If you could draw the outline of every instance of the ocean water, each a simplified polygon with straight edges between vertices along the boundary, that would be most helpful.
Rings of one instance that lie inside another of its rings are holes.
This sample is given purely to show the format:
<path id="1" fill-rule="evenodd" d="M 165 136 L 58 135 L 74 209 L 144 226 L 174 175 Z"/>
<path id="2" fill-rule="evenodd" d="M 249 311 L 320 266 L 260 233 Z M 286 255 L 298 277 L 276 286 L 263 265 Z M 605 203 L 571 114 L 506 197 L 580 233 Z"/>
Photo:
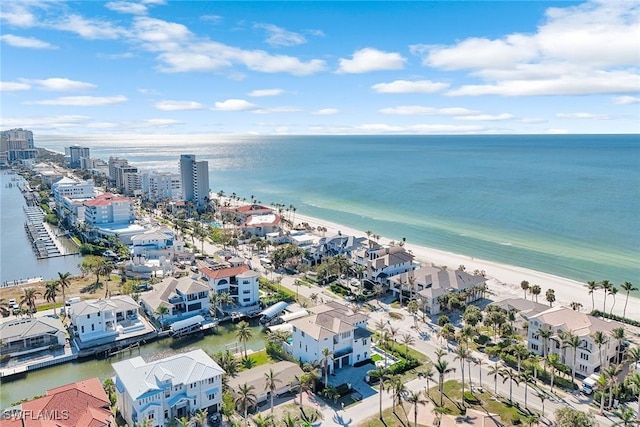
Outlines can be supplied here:
<path id="1" fill-rule="evenodd" d="M 189 135 L 103 136 L 36 136 L 36 145 L 60 152 L 68 145 L 79 144 L 90 147 L 92 156 L 107 160 L 111 156 L 123 157 L 142 169 L 178 170 L 179 154 L 196 154 L 200 160 L 209 160 L 211 190 L 237 194 L 249 200 L 251 194 L 264 203 L 277 202 L 295 206 L 298 212 L 340 223 L 397 240 L 405 237 L 408 242 L 490 260 L 534 269 L 582 281 L 607 279 L 619 284 L 626 280 L 640 285 L 640 138 L 636 135 L 361 136 L 215 136 Z"/>

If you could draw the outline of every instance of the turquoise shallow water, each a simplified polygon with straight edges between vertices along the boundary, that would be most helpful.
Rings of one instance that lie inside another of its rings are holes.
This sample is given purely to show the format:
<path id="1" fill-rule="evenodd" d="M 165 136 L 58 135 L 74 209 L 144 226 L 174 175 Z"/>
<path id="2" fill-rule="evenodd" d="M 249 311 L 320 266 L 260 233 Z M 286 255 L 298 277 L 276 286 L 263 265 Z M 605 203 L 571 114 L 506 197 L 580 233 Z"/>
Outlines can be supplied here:
<path id="1" fill-rule="evenodd" d="M 583 281 L 608 279 L 618 283 L 628 280 L 640 285 L 640 138 L 636 135 L 589 135 L 413 136 L 297 136 L 275 137 L 208 136 L 192 135 L 69 137 L 36 135 L 36 144 L 59 152 L 72 143 L 91 147 L 93 157 L 119 156 L 142 168 L 177 171 L 179 154 L 190 153 L 209 161 L 211 190 L 237 194 L 248 199 L 252 195 L 265 203 L 277 202 L 296 205 L 297 211 L 395 239 L 405 237 L 412 243 L 543 271 Z"/>

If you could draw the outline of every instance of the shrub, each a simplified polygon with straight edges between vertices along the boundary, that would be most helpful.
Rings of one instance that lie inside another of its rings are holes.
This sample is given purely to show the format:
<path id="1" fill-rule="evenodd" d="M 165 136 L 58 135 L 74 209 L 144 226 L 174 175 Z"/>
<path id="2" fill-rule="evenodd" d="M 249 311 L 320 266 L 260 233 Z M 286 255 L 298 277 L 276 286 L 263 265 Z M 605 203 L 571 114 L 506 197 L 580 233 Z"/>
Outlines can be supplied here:
<path id="1" fill-rule="evenodd" d="M 640 327 L 640 321 L 638 321 L 620 316 L 600 311 L 601 310 L 593 310 L 590 314 L 593 316 L 599 317 L 603 317 L 605 318 L 614 320 L 634 326 Z"/>
<path id="2" fill-rule="evenodd" d="M 465 391 L 464 396 L 464 400 L 468 403 L 475 405 L 480 403 L 480 400 L 474 395 L 471 392 Z"/>
<path id="3" fill-rule="evenodd" d="M 448 323 L 452 323 L 451 322 L 447 315 L 442 315 L 438 318 L 437 323 L 441 327 Z"/>

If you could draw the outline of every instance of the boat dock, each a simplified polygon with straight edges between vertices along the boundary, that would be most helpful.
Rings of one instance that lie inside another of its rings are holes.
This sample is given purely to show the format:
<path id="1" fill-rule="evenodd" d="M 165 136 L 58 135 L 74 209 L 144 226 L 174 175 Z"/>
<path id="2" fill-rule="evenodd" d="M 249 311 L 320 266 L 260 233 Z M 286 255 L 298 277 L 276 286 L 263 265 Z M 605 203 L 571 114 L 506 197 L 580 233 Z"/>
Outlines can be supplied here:
<path id="1" fill-rule="evenodd" d="M 32 247 L 37 259 L 44 259 L 62 256 L 69 255 L 63 246 L 49 226 L 44 221 L 45 214 L 41 208 L 36 206 L 28 206 L 23 208 L 27 219 L 24 225 L 25 230 L 31 243 Z"/>

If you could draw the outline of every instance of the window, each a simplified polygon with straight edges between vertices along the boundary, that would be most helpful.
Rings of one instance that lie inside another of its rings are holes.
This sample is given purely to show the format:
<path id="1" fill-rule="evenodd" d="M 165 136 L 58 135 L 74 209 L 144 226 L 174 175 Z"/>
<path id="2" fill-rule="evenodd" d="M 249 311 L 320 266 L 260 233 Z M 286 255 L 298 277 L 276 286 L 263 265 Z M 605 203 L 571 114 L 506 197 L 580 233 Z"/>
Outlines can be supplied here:
<path id="1" fill-rule="evenodd" d="M 91 330 L 94 331 L 95 330 L 95 326 L 92 322 L 91 326 Z"/>
<path id="2" fill-rule="evenodd" d="M 580 358 L 583 360 L 587 360 L 588 362 L 589 358 L 589 354 L 585 353 L 581 353 L 580 356 Z"/>
<path id="3" fill-rule="evenodd" d="M 208 383 L 211 384 L 214 382 L 214 378 L 213 377 L 208 379 Z"/>
<path id="4" fill-rule="evenodd" d="M 154 412 L 150 412 L 152 413 L 149 413 L 147 417 L 149 420 L 153 420 L 155 417 L 155 416 Z"/>
<path id="5" fill-rule="evenodd" d="M 531 349 L 537 351 L 539 350 L 539 348 L 538 344 L 531 344 Z"/>
<path id="6" fill-rule="evenodd" d="M 363 345 L 367 345 L 367 338 L 364 338 L 363 341 Z"/>
<path id="7" fill-rule="evenodd" d="M 165 389 L 164 396 L 165 398 L 169 398 L 170 396 L 170 389 L 166 390 Z"/>
<path id="8" fill-rule="evenodd" d="M 208 400 L 214 400 L 215 398 L 215 393 L 212 393 L 207 395 Z"/>

